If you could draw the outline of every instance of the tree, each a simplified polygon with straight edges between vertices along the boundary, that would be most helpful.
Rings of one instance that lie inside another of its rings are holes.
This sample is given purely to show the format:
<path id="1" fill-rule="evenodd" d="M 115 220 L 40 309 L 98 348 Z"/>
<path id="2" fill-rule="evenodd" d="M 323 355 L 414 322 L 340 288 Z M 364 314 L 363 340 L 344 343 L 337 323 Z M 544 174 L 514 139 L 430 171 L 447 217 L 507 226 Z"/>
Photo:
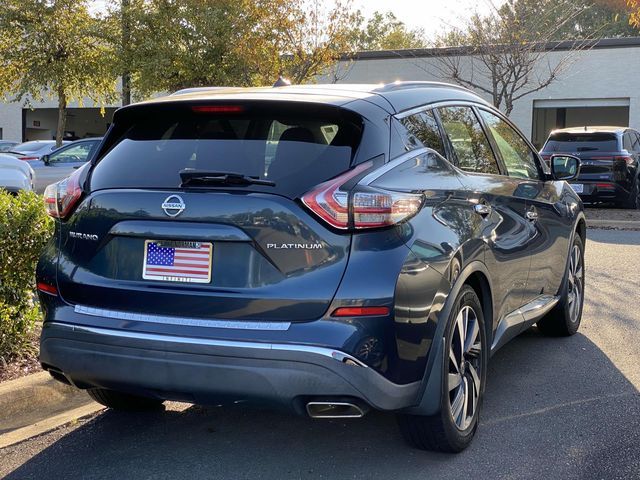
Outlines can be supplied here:
<path id="1" fill-rule="evenodd" d="M 115 82 L 110 70 L 110 65 L 113 60 L 113 53 L 102 39 L 99 31 L 100 25 L 89 13 L 86 0 L 1 0 L 0 5 L 0 91 L 5 98 L 10 97 L 14 101 L 39 101 L 57 96 L 58 102 L 58 123 L 56 135 L 57 146 L 61 145 L 65 127 L 67 106 L 69 102 L 89 97 L 96 102 L 104 104 L 115 91 Z"/>
<path id="2" fill-rule="evenodd" d="M 620 12 L 625 12 L 630 26 L 636 29 L 640 29 L 640 0 L 596 0 L 597 5 Z"/>
<path id="3" fill-rule="evenodd" d="M 128 72 L 130 88 L 138 98 L 161 91 L 172 91 L 187 87 L 272 85 L 280 74 L 289 77 L 295 83 L 309 81 L 332 66 L 342 53 L 350 51 L 349 36 L 356 18 L 350 0 L 339 0 L 328 6 L 319 0 L 115 0 L 105 21 L 109 23 L 110 41 L 123 59 L 115 68 L 117 76 Z"/>
<path id="4" fill-rule="evenodd" d="M 354 46 L 356 50 L 393 50 L 423 48 L 427 46 L 424 29 L 410 29 L 401 21 L 397 19 L 393 13 L 389 11 L 384 13 L 377 11 L 365 22 L 360 14 L 358 18 L 358 24 L 353 33 L 354 37 Z"/>
<path id="5" fill-rule="evenodd" d="M 554 48 L 546 43 L 553 38 L 567 25 L 573 23 L 589 6 L 569 0 L 509 0 L 500 7 L 496 7 L 487 15 L 474 14 L 462 27 L 454 29 L 436 40 L 436 46 L 440 48 L 433 68 L 438 76 L 443 76 L 461 85 L 489 95 L 497 108 L 502 108 L 508 116 L 512 112 L 515 102 L 525 96 L 547 87 L 557 80 L 572 62 L 576 52 L 583 50 L 594 43 L 590 39 L 578 40 L 569 44 L 567 53 L 560 57 L 551 57 Z M 427 71 L 429 67 L 419 65 Z M 547 20 L 554 17 L 553 23 Z"/>

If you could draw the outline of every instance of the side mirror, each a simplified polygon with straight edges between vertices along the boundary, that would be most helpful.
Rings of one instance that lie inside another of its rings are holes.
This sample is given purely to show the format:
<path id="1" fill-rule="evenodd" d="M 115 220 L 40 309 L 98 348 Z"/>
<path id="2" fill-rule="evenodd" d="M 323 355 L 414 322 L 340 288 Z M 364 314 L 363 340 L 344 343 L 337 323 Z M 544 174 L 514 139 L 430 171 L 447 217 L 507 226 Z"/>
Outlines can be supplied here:
<path id="1" fill-rule="evenodd" d="M 560 154 L 558 155 L 552 155 L 550 161 L 551 171 L 552 177 L 556 180 L 572 180 L 578 177 L 580 172 L 581 162 L 579 158 L 571 155 Z"/>
<path id="2" fill-rule="evenodd" d="M 41 158 L 42 162 L 43 160 L 44 165 L 49 166 L 50 164 L 50 160 L 49 155 L 43 155 Z"/>

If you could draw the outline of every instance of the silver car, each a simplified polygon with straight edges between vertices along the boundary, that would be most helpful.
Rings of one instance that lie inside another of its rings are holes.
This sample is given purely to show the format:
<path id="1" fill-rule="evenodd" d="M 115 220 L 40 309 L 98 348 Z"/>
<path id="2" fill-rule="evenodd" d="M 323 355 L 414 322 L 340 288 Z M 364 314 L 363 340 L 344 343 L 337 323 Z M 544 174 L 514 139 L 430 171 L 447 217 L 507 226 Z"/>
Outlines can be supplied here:
<path id="1" fill-rule="evenodd" d="M 37 159 L 32 159 L 28 157 L 17 157 L 27 161 L 35 172 L 35 182 L 34 187 L 37 193 L 42 193 L 47 185 L 54 183 L 70 175 L 73 171 L 81 166 L 88 161 L 100 142 L 102 138 L 88 138 L 71 142 L 67 142 L 61 147 L 50 152 L 45 153 Z M 37 142 L 26 142 L 25 145 Z"/>
<path id="2" fill-rule="evenodd" d="M 21 161 L 10 155 L 0 154 L 0 190 L 5 190 L 15 194 L 21 191 L 31 191 L 33 188 L 34 172 L 27 162 Z"/>
<path id="3" fill-rule="evenodd" d="M 18 159 L 26 161 L 34 161 L 39 160 L 44 155 L 52 153 L 56 148 L 56 140 L 37 140 L 35 141 L 30 141 L 19 144 L 12 147 L 7 152 L 17 157 Z M 63 141 L 62 144 L 68 144 L 68 141 Z"/>

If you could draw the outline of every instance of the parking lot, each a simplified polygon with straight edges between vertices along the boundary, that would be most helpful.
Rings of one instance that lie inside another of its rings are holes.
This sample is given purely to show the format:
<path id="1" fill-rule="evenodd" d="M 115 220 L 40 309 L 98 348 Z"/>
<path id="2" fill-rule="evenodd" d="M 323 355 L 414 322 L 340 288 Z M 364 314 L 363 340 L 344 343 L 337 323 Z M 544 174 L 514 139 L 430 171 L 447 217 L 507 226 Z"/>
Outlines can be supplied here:
<path id="1" fill-rule="evenodd" d="M 580 332 L 571 338 L 549 339 L 533 328 L 503 348 L 491 361 L 484 409 L 478 436 L 470 448 L 458 456 L 427 453 L 408 448 L 399 435 L 392 415 L 373 413 L 358 421 L 318 421 L 277 412 L 249 410 L 239 407 L 217 408 L 169 404 L 166 411 L 140 415 L 107 412 L 0 451 L 0 475 L 10 479 L 179 478 L 405 478 L 523 478 L 594 479 L 640 478 L 640 460 L 638 456 L 640 405 L 640 319 L 637 302 L 640 277 L 637 261 L 640 256 L 640 231 L 589 230 L 587 249 L 587 290 L 584 316 Z"/>

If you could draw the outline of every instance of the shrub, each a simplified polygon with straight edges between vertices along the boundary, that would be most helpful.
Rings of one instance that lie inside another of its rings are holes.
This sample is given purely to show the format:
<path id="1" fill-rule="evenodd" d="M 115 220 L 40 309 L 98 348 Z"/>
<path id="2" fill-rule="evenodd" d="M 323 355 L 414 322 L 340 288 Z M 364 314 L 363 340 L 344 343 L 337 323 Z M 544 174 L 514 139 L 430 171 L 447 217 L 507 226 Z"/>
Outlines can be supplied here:
<path id="1" fill-rule="evenodd" d="M 22 192 L 15 196 L 0 190 L 0 357 L 5 358 L 24 355 L 30 353 L 35 327 L 40 317 L 39 309 L 35 299 L 35 268 L 40 252 L 53 233 L 53 221 L 46 213 L 42 198 L 32 192 Z"/>

